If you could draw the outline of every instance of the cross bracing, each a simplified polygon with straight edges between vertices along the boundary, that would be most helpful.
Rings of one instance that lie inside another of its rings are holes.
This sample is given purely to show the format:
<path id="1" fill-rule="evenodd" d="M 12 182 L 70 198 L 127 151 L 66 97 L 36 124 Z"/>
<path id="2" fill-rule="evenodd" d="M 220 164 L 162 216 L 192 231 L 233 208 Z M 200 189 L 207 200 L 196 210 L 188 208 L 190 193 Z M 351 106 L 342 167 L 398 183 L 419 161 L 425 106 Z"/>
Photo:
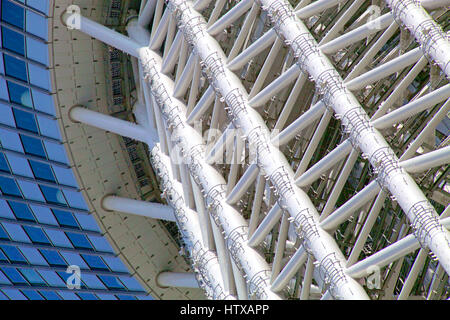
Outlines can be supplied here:
<path id="1" fill-rule="evenodd" d="M 170 179 L 181 182 L 177 196 L 198 220 L 192 228 L 200 228 L 202 237 L 195 240 L 217 255 L 220 267 L 221 295 L 210 294 L 216 287 L 201 282 L 209 297 L 266 298 L 333 298 L 337 299 L 398 298 L 420 295 L 426 298 L 445 298 L 450 264 L 450 238 L 448 230 L 448 165 L 450 154 L 445 126 L 450 104 L 450 88 L 448 82 L 448 12 L 445 1 L 385 1 L 303 1 L 290 3 L 282 1 L 150 1 L 142 2 L 138 18 L 127 23 L 128 38 L 82 17 L 79 30 L 127 53 L 139 62 L 135 78 L 144 109 L 134 108 L 140 132 L 128 131 L 127 125 L 112 131 L 147 143 L 145 136 L 153 134 L 160 153 L 167 157 L 166 167 L 173 172 Z M 374 272 L 378 279 L 375 288 L 365 278 Z M 105 128 L 99 121 L 84 121 L 70 113 L 75 120 Z M 193 270 L 200 262 L 192 255 Z M 426 278 L 432 272 L 432 281 Z"/>

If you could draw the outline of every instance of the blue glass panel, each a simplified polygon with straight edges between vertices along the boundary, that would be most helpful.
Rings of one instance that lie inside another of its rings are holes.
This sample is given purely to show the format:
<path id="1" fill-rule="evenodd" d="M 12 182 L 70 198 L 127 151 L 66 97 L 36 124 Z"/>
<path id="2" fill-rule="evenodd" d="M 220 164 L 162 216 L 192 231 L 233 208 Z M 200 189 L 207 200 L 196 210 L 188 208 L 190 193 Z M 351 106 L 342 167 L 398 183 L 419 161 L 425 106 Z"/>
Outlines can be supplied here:
<path id="1" fill-rule="evenodd" d="M 28 283 L 25 279 L 15 268 L 9 267 L 3 267 L 1 268 L 3 272 L 13 284 L 22 285 L 28 285 Z"/>
<path id="2" fill-rule="evenodd" d="M 80 300 L 80 298 L 74 293 L 67 291 L 57 291 L 58 295 L 62 297 L 62 299 L 67 300 Z"/>
<path id="3" fill-rule="evenodd" d="M 37 249 L 30 247 L 21 247 L 20 250 L 24 256 L 25 256 L 29 263 L 33 265 L 37 265 L 48 266 L 48 264 Z"/>
<path id="4" fill-rule="evenodd" d="M 5 73 L 6 75 L 23 81 L 28 82 L 26 63 L 23 61 L 11 56 L 7 54 L 4 54 L 4 61 Z"/>
<path id="5" fill-rule="evenodd" d="M 101 232 L 101 230 L 98 225 L 93 216 L 94 215 L 78 214 L 76 213 L 74 214 L 80 225 L 82 229 L 87 230 Z"/>
<path id="6" fill-rule="evenodd" d="M 18 184 L 20 188 L 25 199 L 35 200 L 37 201 L 44 202 L 45 200 L 37 184 L 32 182 L 20 180 L 18 180 Z"/>
<path id="7" fill-rule="evenodd" d="M 60 184 L 65 185 L 76 187 L 78 187 L 78 185 L 76 181 L 73 172 L 74 171 L 70 168 L 63 168 L 55 166 L 54 165 L 53 170 L 56 177 L 56 178 Z"/>
<path id="8" fill-rule="evenodd" d="M 26 43 L 27 57 L 32 60 L 34 60 L 43 64 L 47 66 L 49 65 L 49 60 L 48 47 L 46 43 L 43 43 L 37 40 L 30 37 L 26 37 Z"/>
<path id="9" fill-rule="evenodd" d="M 9 299 L 1 290 L 0 293 L 0 300 L 9 300 Z"/>
<path id="10" fill-rule="evenodd" d="M 42 291 L 38 291 L 48 300 L 61 300 L 61 298 L 55 293 L 57 292 L 52 291 L 40 290 Z"/>
<path id="11" fill-rule="evenodd" d="M 62 144 L 58 144 L 54 142 L 48 141 L 44 141 L 44 144 L 47 151 L 48 157 L 48 159 L 56 161 L 67 164 L 69 164 L 69 162 L 66 156 L 66 152 L 63 145 Z"/>
<path id="12" fill-rule="evenodd" d="M 0 176 L 0 189 L 3 194 L 20 197 L 22 197 L 22 196 L 18 187 L 14 180 L 12 179 Z"/>
<path id="13" fill-rule="evenodd" d="M 2 20 L 19 28 L 23 29 L 24 27 L 24 9 L 17 5 L 7 0 L 3 0 L 2 3 Z"/>
<path id="14" fill-rule="evenodd" d="M 8 258 L 12 263 L 16 263 L 27 264 L 27 261 L 21 253 L 16 247 L 7 245 L 1 245 L 0 247 Z"/>
<path id="15" fill-rule="evenodd" d="M 31 211 L 28 206 L 24 203 L 17 202 L 13 201 L 8 201 L 8 203 L 12 210 L 14 214 L 18 220 L 35 221 L 35 219 Z"/>
<path id="16" fill-rule="evenodd" d="M 27 0 L 27 5 L 43 13 L 48 14 L 49 10 L 49 0 Z"/>
<path id="17" fill-rule="evenodd" d="M 30 207 L 39 223 L 53 225 L 58 226 L 58 224 L 51 211 L 49 208 L 44 207 L 36 205 L 30 205 Z"/>
<path id="18" fill-rule="evenodd" d="M 51 229 L 44 228 L 44 230 L 48 237 L 50 239 L 54 246 L 70 248 L 74 248 L 70 242 L 66 236 L 63 231 L 62 231 Z"/>
<path id="19" fill-rule="evenodd" d="M 79 227 L 71 212 L 66 211 L 54 209 L 53 209 L 52 210 L 58 222 L 61 226 L 79 229 Z"/>
<path id="20" fill-rule="evenodd" d="M 52 90 L 51 89 L 50 79 L 50 75 L 49 71 L 37 65 L 32 64 L 28 64 L 29 80 L 30 84 L 32 84 L 36 86 L 44 89 L 48 91 Z"/>
<path id="21" fill-rule="evenodd" d="M 46 155 L 41 141 L 38 139 L 20 134 L 20 139 L 21 137 L 22 144 L 26 153 L 29 154 L 35 155 L 46 159 Z"/>
<path id="22" fill-rule="evenodd" d="M 17 289 L 8 289 L 4 288 L 3 290 L 2 288 L 3 293 L 7 295 L 11 300 L 27 300 L 27 298 Z"/>
<path id="23" fill-rule="evenodd" d="M 37 119 L 39 126 L 41 134 L 41 135 L 59 140 L 62 140 L 59 130 L 57 120 L 53 119 L 50 119 L 41 115 L 37 115 Z"/>
<path id="24" fill-rule="evenodd" d="M 54 103 L 51 95 L 42 92 L 32 88 L 32 92 L 35 109 L 48 114 L 55 115 L 55 112 Z"/>
<path id="25" fill-rule="evenodd" d="M 82 280 L 85 284 L 87 288 L 92 289 L 107 289 L 102 282 L 98 279 L 96 275 L 88 274 L 83 274 L 82 276 Z"/>
<path id="26" fill-rule="evenodd" d="M 74 265 L 78 266 L 82 269 L 89 269 L 88 265 L 87 265 L 78 253 L 68 252 L 60 252 L 60 253 L 67 262 L 70 265 Z"/>
<path id="27" fill-rule="evenodd" d="M 5 254 L 0 250 L 0 262 L 2 262 L 9 263 L 9 262 Z M 2 283 L 1 281 L 1 277 L 0 278 L 0 283 Z M 1 273 L 0 271 L 0 277 L 1 275 Z"/>
<path id="28" fill-rule="evenodd" d="M 5 200 L 0 199 L 0 216 L 9 219 L 15 219 L 14 213 L 13 215 L 11 208 Z"/>
<path id="29" fill-rule="evenodd" d="M 9 105 L 3 104 L 5 103 L 0 102 L 0 111 L 2 115 L 2 117 L 0 117 L 0 123 L 4 124 L 11 127 L 15 127 L 16 125 L 16 123 L 13 114 L 12 109 Z M 6 101 L 9 101 L 9 95 L 6 99 Z M 6 91 L 6 96 L 7 94 L 7 89 Z M 3 90 L 1 87 L 0 90 Z"/>
<path id="30" fill-rule="evenodd" d="M 0 271 L 0 284 L 9 284 L 10 286 L 11 282 L 8 279 L 4 274 L 4 273 Z"/>
<path id="31" fill-rule="evenodd" d="M 58 252 L 51 250 L 41 249 L 40 252 L 51 266 L 67 266 L 67 264 L 61 257 Z"/>
<path id="32" fill-rule="evenodd" d="M 32 102 L 30 92 L 28 88 L 13 82 L 7 81 L 7 84 L 9 93 L 10 101 L 17 104 L 20 104 L 24 106 L 32 108 Z"/>
<path id="33" fill-rule="evenodd" d="M 24 176 L 32 178 L 34 178 L 34 176 L 27 160 L 22 156 L 11 154 L 7 154 L 6 157 L 10 165 L 12 172 L 13 173 L 17 175 Z"/>
<path id="34" fill-rule="evenodd" d="M 74 247 L 82 249 L 88 249 L 93 250 L 91 243 L 90 243 L 85 235 L 68 232 L 66 234 L 74 246 Z"/>
<path id="35" fill-rule="evenodd" d="M 16 133 L 6 129 L 0 128 L 0 142 L 4 149 L 11 150 L 23 153 L 23 149 L 19 134 Z"/>
<path id="36" fill-rule="evenodd" d="M 10 170 L 7 162 L 3 153 L 0 153 L 0 171 L 9 172 L 10 172 Z"/>
<path id="37" fill-rule="evenodd" d="M 70 207 L 75 208 L 82 209 L 88 211 L 89 209 L 87 206 L 85 201 L 81 193 L 77 191 L 67 190 L 63 190 L 63 192 L 67 200 Z"/>
<path id="38" fill-rule="evenodd" d="M 41 190 L 47 202 L 52 203 L 60 204 L 62 205 L 66 205 L 66 200 L 65 202 L 64 196 L 60 189 L 42 185 L 40 185 Z"/>
<path id="39" fill-rule="evenodd" d="M 109 289 L 118 290 L 125 290 L 124 286 L 120 283 L 116 277 L 104 275 L 99 275 L 99 277 L 102 281 Z"/>
<path id="40" fill-rule="evenodd" d="M 98 299 L 94 294 L 90 293 L 82 292 L 77 293 L 77 295 L 83 300 L 98 300 Z"/>
<path id="41" fill-rule="evenodd" d="M 8 28 L 3 27 L 1 28 L 2 34 L 2 43 L 3 47 L 14 52 L 19 54 L 23 56 L 25 55 L 25 45 L 24 43 L 25 39 L 23 35 Z"/>
<path id="42" fill-rule="evenodd" d="M 2 80 L 0 83 L 0 98 L 7 100 L 9 99 L 7 95 L 6 85 L 6 81 L 4 79 L 0 79 Z M 1 52 L 0 54 L 0 73 L 3 74 L 5 73 L 4 68 L 3 58 L 3 54 Z"/>
<path id="43" fill-rule="evenodd" d="M 51 245 L 51 243 L 50 241 L 42 230 L 41 228 L 29 226 L 23 226 L 23 227 L 25 231 L 28 235 L 31 240 L 35 243 L 42 244 Z"/>
<path id="44" fill-rule="evenodd" d="M 20 268 L 19 270 L 20 272 L 31 285 L 42 285 L 40 286 L 46 285 L 45 281 L 42 278 L 35 270 L 31 269 Z"/>
<path id="45" fill-rule="evenodd" d="M 29 161 L 29 162 L 33 171 L 34 175 L 36 178 L 54 182 L 56 182 L 50 165 L 41 162 L 30 160 Z"/>
<path id="46" fill-rule="evenodd" d="M 9 241 L 10 239 L 8 235 L 1 225 L 0 226 L 0 239 L 4 241 Z"/>
<path id="47" fill-rule="evenodd" d="M 30 300 L 44 300 L 44 298 L 35 290 L 21 290 L 24 295 Z"/>
<path id="48" fill-rule="evenodd" d="M 111 270 L 117 272 L 129 272 L 128 270 L 120 259 L 121 258 L 115 257 L 103 257 L 104 260 L 108 265 Z"/>
<path id="49" fill-rule="evenodd" d="M 97 297 L 98 296 L 100 300 L 117 300 L 117 298 L 112 294 L 101 294 L 97 293 Z"/>
<path id="50" fill-rule="evenodd" d="M 33 12 L 27 10 L 26 13 L 26 31 L 39 37 L 43 39 L 48 40 L 48 23 L 46 18 L 39 15 Z"/>
<path id="51" fill-rule="evenodd" d="M 117 295 L 117 297 L 121 300 L 135 300 L 137 299 L 133 296 L 129 295 Z"/>
<path id="52" fill-rule="evenodd" d="M 9 99 L 9 97 L 7 87 L 6 80 L 2 78 L 0 78 L 0 98 L 6 101 L 10 100 Z M 4 74 L 3 55 L 4 54 L 0 54 L 1 61 L 0 62 L 0 66 L 3 72 L 2 73 Z"/>
<path id="53" fill-rule="evenodd" d="M 49 286 L 62 287 L 66 287 L 66 285 L 56 273 L 56 272 L 49 270 L 38 270 L 38 271 L 40 274 L 48 284 Z"/>
<path id="54" fill-rule="evenodd" d="M 100 236 L 95 236 L 89 235 L 88 237 L 94 247 L 97 251 L 107 252 L 114 253 L 114 251 L 108 242 L 104 237 Z"/>
<path id="55" fill-rule="evenodd" d="M 32 113 L 13 108 L 13 111 L 17 127 L 17 128 L 25 130 L 36 133 L 39 133 L 35 117 Z"/>
<path id="56" fill-rule="evenodd" d="M 109 270 L 108 269 L 106 265 L 101 259 L 100 257 L 91 255 L 81 254 L 83 255 L 81 255 L 91 269 Z"/>
<path id="57" fill-rule="evenodd" d="M 2 223 L 5 229 L 8 233 L 10 237 L 13 241 L 28 243 L 31 243 L 31 241 L 26 234 L 20 225 L 14 223 L 10 223 L 4 222 Z"/>

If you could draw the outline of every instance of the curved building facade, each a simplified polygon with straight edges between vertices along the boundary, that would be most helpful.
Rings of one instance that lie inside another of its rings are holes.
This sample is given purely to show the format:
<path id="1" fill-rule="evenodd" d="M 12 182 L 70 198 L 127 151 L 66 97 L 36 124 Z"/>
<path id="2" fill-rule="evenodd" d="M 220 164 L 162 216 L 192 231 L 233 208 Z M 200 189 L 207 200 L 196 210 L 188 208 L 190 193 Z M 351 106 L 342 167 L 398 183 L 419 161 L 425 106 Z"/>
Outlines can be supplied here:
<path id="1" fill-rule="evenodd" d="M 1 114 L 0 137 L 1 145 L 0 160 L 1 164 L 0 173 L 0 238 L 0 299 L 54 300 L 58 299 L 83 300 L 106 299 L 151 299 L 140 283 L 134 278 L 107 240 L 83 196 L 66 151 L 58 121 L 57 105 L 54 96 L 53 69 L 54 63 L 52 53 L 50 21 L 54 3 L 50 1 L 6 1 L 1 1 L 1 36 L 0 93 Z M 79 267 L 80 275 L 79 288 L 69 288 L 67 283 L 77 284 L 75 280 L 67 281 L 75 272 L 68 270 L 69 266 Z"/>

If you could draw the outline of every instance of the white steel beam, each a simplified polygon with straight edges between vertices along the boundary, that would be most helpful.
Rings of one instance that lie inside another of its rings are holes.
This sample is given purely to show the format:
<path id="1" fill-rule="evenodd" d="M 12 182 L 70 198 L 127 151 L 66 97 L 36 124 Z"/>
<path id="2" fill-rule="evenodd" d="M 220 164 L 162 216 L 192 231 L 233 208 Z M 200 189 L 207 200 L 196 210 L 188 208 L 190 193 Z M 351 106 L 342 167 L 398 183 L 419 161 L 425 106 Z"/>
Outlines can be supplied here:
<path id="1" fill-rule="evenodd" d="M 282 0 L 260 0 L 263 10 L 267 11 L 279 33 L 292 48 L 297 59 L 297 65 L 303 71 L 308 73 L 314 80 L 318 89 L 324 96 L 325 104 L 334 111 L 341 121 L 355 147 L 359 148 L 368 157 L 371 164 L 378 176 L 377 180 L 382 188 L 386 188 L 397 200 L 411 222 L 416 235 L 424 246 L 428 246 L 438 258 L 446 271 L 450 275 L 450 233 L 441 226 L 436 211 L 412 178 L 400 167 L 398 159 L 381 134 L 373 127 L 366 113 L 352 93 L 347 89 L 343 80 L 329 60 L 320 50 L 317 43 L 306 26 L 293 12 L 291 5 Z M 439 53 L 439 58 L 446 59 L 450 66 L 450 58 L 445 58 L 443 54 Z"/>
<path id="2" fill-rule="evenodd" d="M 450 42 L 448 36 L 429 14 L 427 13 L 419 2 L 415 0 L 385 0 L 388 6 L 392 9 L 392 13 L 397 22 L 401 25 L 405 26 L 414 36 L 420 45 L 424 55 L 436 63 L 442 70 L 449 80 L 450 78 Z M 448 274 L 450 272 L 446 269 Z"/>
<path id="3" fill-rule="evenodd" d="M 132 214 L 143 216 L 155 219 L 158 219 L 170 221 L 176 221 L 173 209 L 172 207 L 158 203 L 154 203 L 146 201 L 138 200 L 111 195 L 108 195 L 102 198 L 101 204 L 104 209 L 112 211 L 117 211 Z"/>
<path id="4" fill-rule="evenodd" d="M 368 299 L 367 295 L 361 286 L 343 273 L 343 266 L 345 259 L 332 237 L 318 226 L 318 213 L 308 196 L 294 184 L 292 169 L 280 151 L 270 143 L 270 133 L 261 117 L 249 104 L 246 91 L 239 80 L 225 65 L 226 58 L 217 41 L 206 32 L 206 24 L 202 16 L 193 9 L 191 2 L 180 0 L 170 0 L 169 8 L 177 18 L 180 29 L 184 32 L 185 38 L 193 47 L 202 61 L 211 83 L 219 95 L 223 97 L 235 127 L 240 128 L 251 144 L 256 147 L 257 163 L 258 167 L 263 168 L 266 175 L 271 181 L 279 197 L 279 204 L 292 216 L 294 223 L 299 227 L 299 234 L 304 240 L 306 246 L 319 262 L 322 274 L 331 284 L 331 290 L 334 296 L 346 299 Z"/>
<path id="5" fill-rule="evenodd" d="M 161 287 L 170 287 L 191 288 L 199 288 L 198 282 L 194 273 L 172 272 L 162 272 L 157 275 L 156 280 L 157 285 Z"/>

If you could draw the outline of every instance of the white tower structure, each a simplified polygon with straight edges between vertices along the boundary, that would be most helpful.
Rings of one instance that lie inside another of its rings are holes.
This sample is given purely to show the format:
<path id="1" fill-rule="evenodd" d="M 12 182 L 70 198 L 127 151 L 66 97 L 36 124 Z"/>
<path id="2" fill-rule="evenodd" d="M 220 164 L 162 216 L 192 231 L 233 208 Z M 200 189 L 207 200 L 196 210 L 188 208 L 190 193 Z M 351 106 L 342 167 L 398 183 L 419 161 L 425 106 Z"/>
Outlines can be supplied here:
<path id="1" fill-rule="evenodd" d="M 69 110 L 71 121 L 99 128 L 140 142 L 148 146 L 148 156 L 165 203 L 155 203 L 107 194 L 101 202 L 104 209 L 176 222 L 183 241 L 181 253 L 187 257 L 194 273 L 161 272 L 156 280 L 161 287 L 201 287 L 209 299 L 449 299 L 450 252 L 449 163 L 450 60 L 449 11 L 450 1 L 444 0 L 300 0 L 216 0 L 142 0 L 138 9 L 129 10 L 125 29 L 121 33 L 84 17 L 82 9 L 71 6 L 62 15 L 63 22 L 76 33 L 84 33 L 128 55 L 132 66 L 136 91 L 133 111 L 135 122 L 127 121 L 77 105 Z"/>

